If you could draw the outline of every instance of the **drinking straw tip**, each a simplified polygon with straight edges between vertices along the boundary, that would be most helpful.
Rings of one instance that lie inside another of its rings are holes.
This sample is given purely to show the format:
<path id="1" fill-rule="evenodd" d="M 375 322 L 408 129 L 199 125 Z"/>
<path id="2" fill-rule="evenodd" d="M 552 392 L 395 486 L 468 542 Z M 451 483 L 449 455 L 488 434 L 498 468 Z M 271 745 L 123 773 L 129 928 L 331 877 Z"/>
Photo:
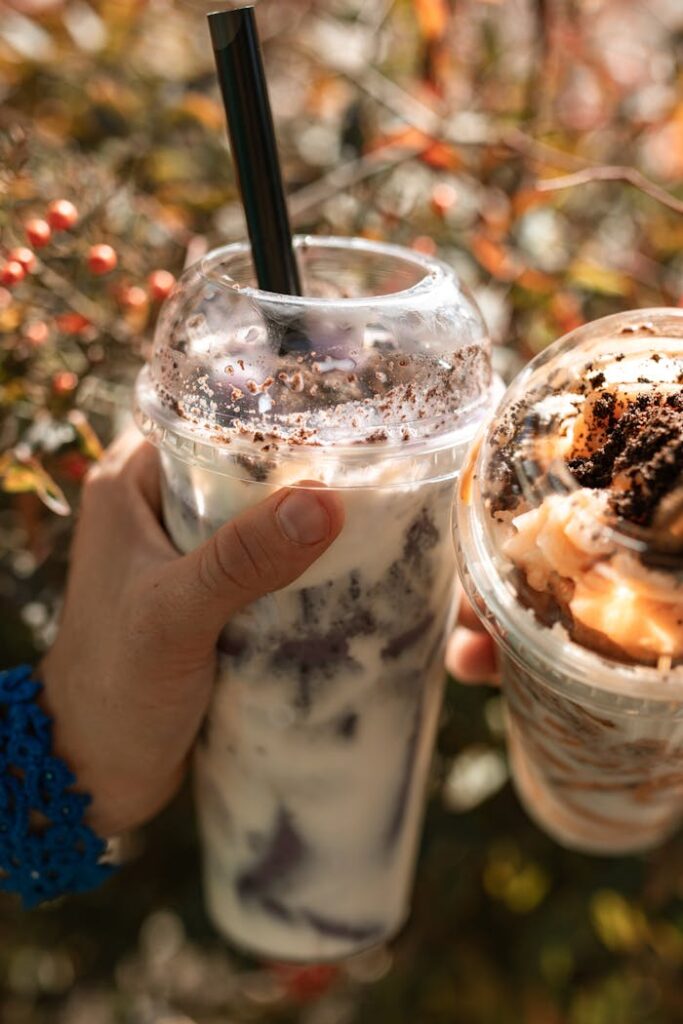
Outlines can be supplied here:
<path id="1" fill-rule="evenodd" d="M 207 16 L 212 42 L 214 49 L 223 49 L 233 43 L 239 28 L 246 18 L 254 18 L 254 6 L 249 4 L 244 6 L 227 8 L 210 12 Z"/>
<path id="2" fill-rule="evenodd" d="M 299 274 L 294 252 L 259 40 L 254 5 L 211 12 L 208 18 L 218 77 L 227 117 L 232 154 L 248 227 L 254 264 L 260 288 L 268 291 L 296 295 L 301 293 Z"/>

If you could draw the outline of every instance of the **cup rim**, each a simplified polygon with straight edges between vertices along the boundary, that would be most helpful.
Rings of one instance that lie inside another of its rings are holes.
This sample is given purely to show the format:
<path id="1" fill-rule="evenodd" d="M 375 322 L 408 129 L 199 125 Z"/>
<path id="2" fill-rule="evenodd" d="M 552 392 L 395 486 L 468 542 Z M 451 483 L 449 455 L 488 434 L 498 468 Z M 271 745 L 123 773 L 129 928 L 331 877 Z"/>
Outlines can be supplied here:
<path id="1" fill-rule="evenodd" d="M 250 255 L 251 247 L 249 241 L 239 241 L 213 249 L 198 261 L 198 269 L 201 276 L 211 284 L 235 291 L 259 304 L 311 309 L 330 310 L 340 307 L 347 311 L 356 308 L 388 308 L 394 305 L 413 300 L 418 296 L 431 296 L 437 288 L 448 282 L 461 290 L 460 282 L 451 267 L 445 262 L 399 245 L 351 236 L 313 235 L 294 235 L 293 242 L 296 250 L 314 249 L 334 251 L 338 250 L 347 255 L 350 251 L 388 257 L 402 264 L 418 268 L 424 273 L 415 283 L 404 289 L 379 295 L 354 296 L 333 298 L 292 295 L 266 291 L 250 285 L 242 285 L 227 274 L 215 275 L 211 273 L 212 264 L 221 265 L 227 258 Z"/>
<path id="2" fill-rule="evenodd" d="M 346 262 L 350 253 L 368 254 L 418 271 L 418 277 L 409 287 L 379 295 L 323 298 L 283 295 L 240 284 L 221 271 L 232 260 L 250 258 L 249 241 L 238 241 L 212 250 L 186 270 L 186 274 L 194 273 L 200 286 L 223 290 L 226 295 L 245 300 L 262 313 L 285 321 L 313 311 L 322 317 L 352 316 L 370 311 L 369 319 L 391 317 L 397 320 L 412 309 L 421 314 L 435 303 L 465 309 L 467 329 L 474 337 L 458 339 L 457 350 L 468 344 L 487 353 L 490 345 L 490 337 L 481 310 L 453 268 L 439 260 L 395 244 L 355 237 L 296 235 L 294 244 L 300 249 L 305 246 L 318 253 L 338 254 Z M 482 382 L 481 394 L 465 397 L 452 416 L 443 413 L 386 423 L 397 435 L 382 440 L 382 455 L 402 458 L 425 452 L 433 453 L 468 442 L 502 391 L 492 370 L 489 379 Z M 250 454 L 255 450 L 252 441 L 233 434 L 225 424 L 202 424 L 183 422 L 172 410 L 172 406 L 161 402 L 153 376 L 153 359 L 145 364 L 137 378 L 136 401 L 138 423 L 146 434 L 156 441 L 180 451 L 185 445 L 222 448 L 228 440 L 232 452 Z M 298 442 L 293 450 L 316 451 L 316 458 L 332 450 L 334 458 L 344 457 L 354 462 L 364 461 L 359 449 L 372 440 L 378 427 L 362 425 L 333 443 L 325 439 Z M 285 425 L 274 416 L 272 420 L 273 441 L 279 443 L 281 455 L 289 443 L 287 437 L 279 433 Z M 399 429 L 417 427 L 421 427 L 415 437 L 398 436 Z M 269 424 L 255 428 L 271 444 Z M 168 301 L 173 302 L 182 284 L 182 278 Z M 157 333 L 166 307 L 162 307 Z"/>

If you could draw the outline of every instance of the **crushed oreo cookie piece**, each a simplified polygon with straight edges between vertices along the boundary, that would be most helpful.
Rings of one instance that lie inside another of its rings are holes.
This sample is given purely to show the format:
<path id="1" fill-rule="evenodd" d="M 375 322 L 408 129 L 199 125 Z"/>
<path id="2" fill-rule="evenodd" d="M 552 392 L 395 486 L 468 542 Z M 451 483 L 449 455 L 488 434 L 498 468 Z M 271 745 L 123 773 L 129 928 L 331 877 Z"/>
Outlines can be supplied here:
<path id="1" fill-rule="evenodd" d="M 569 459 L 568 468 L 579 484 L 591 488 L 610 488 L 613 492 L 610 499 L 611 508 L 620 518 L 639 526 L 648 527 L 652 525 L 660 504 L 679 484 L 683 471 L 683 394 L 677 393 L 667 395 L 657 391 L 640 394 L 633 402 L 628 403 L 619 418 L 615 416 L 615 395 L 601 397 L 594 407 L 594 415 L 605 420 L 608 427 L 604 443 L 588 454 Z"/>

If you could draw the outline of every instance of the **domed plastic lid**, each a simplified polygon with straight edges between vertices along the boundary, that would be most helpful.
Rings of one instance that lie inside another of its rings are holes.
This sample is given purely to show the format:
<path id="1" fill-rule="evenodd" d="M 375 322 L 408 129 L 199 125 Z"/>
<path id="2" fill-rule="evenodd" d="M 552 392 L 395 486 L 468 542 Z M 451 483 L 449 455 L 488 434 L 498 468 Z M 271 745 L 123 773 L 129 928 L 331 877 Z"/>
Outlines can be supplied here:
<path id="1" fill-rule="evenodd" d="M 567 640 L 616 663 L 653 667 L 661 678 L 683 663 L 683 310 L 633 311 L 599 320 L 568 335 L 532 362 L 507 392 L 463 480 L 461 521 L 463 554 L 474 590 L 485 593 L 489 606 L 497 608 L 502 630 L 525 625 L 519 608 L 531 609 L 537 624 L 548 626 L 557 647 L 555 658 L 573 658 L 572 671 L 578 671 L 576 652 L 567 654 Z M 537 633 L 524 643 L 539 649 L 549 641 Z"/>
<path id="2" fill-rule="evenodd" d="M 296 243 L 306 297 L 278 295 L 260 291 L 254 285 L 249 247 L 242 243 L 214 251 L 185 273 L 160 312 L 151 361 L 140 377 L 137 398 L 140 414 L 168 431 L 220 445 L 238 438 L 289 445 L 356 445 L 363 442 L 405 443 L 440 439 L 471 427 L 487 407 L 491 386 L 489 342 L 480 313 L 449 267 L 441 262 L 399 247 L 356 239 L 298 237 Z"/>

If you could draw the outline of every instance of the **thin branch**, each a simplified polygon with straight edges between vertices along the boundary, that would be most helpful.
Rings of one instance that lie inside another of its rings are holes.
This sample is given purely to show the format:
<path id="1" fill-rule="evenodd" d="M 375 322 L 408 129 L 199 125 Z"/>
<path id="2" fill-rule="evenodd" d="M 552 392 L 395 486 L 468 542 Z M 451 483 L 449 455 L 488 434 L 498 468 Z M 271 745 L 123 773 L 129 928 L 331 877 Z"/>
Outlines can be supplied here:
<path id="1" fill-rule="evenodd" d="M 498 140 L 499 144 L 527 156 L 532 160 L 545 166 L 555 166 L 569 171 L 580 170 L 587 166 L 587 162 L 584 158 L 560 149 L 544 141 L 539 140 L 528 135 L 520 129 L 516 128 L 506 128 L 501 131 Z"/>
<path id="2" fill-rule="evenodd" d="M 409 125 L 428 134 L 438 131 L 443 124 L 443 120 L 439 112 L 419 100 L 373 67 L 368 65 L 357 71 L 350 71 L 340 59 L 334 62 L 334 70 L 359 88 L 377 102 L 405 121 Z M 301 38 L 292 40 L 292 45 L 303 55 L 317 64 L 322 60 L 313 43 Z M 326 58 L 332 62 L 333 54 L 325 54 Z M 311 20 L 311 29 L 315 27 L 315 20 Z M 324 19 L 317 20 L 324 23 Z"/>
<path id="3" fill-rule="evenodd" d="M 108 323 L 106 315 L 102 311 L 99 305 L 75 287 L 68 278 L 46 265 L 42 265 L 37 275 L 48 290 L 64 299 L 70 309 L 84 317 L 100 331 L 108 333 L 118 341 L 128 343 L 133 334 L 130 330 L 118 323 Z"/>
<path id="4" fill-rule="evenodd" d="M 539 192 L 553 191 L 598 181 L 624 181 L 677 213 L 683 213 L 683 202 L 644 176 L 639 170 L 626 166 L 587 166 L 585 160 L 530 137 L 518 128 L 490 129 L 486 125 L 481 134 L 463 139 L 439 112 L 420 101 L 373 67 L 367 67 L 358 73 L 353 73 L 338 64 L 336 70 L 376 101 L 400 118 L 406 124 L 419 130 L 432 139 L 458 146 L 502 145 L 514 151 L 519 152 L 544 165 L 565 168 L 572 173 L 537 183 L 536 187 Z M 341 185 L 334 185 L 336 170 L 321 180 L 332 186 L 331 194 L 356 182 L 355 174 L 359 169 L 362 177 L 368 176 L 360 166 L 366 158 L 348 165 L 350 176 L 348 183 L 340 172 Z M 298 48 L 314 61 L 320 58 L 309 46 L 299 43 Z M 318 183 L 305 188 L 314 189 Z"/>
<path id="5" fill-rule="evenodd" d="M 572 169 L 573 173 L 538 183 L 536 187 L 538 191 L 553 191 L 595 181 L 624 181 L 677 213 L 683 213 L 683 202 L 650 180 L 635 168 L 624 166 L 586 166 L 585 160 L 529 136 L 518 129 L 487 132 L 478 138 L 463 139 L 450 129 L 445 119 L 436 112 L 411 96 L 375 69 L 368 68 L 362 75 L 352 79 L 366 92 L 409 124 L 433 138 L 458 146 L 469 145 L 501 145 L 522 153 L 547 166 L 558 166 Z"/>
<path id="6" fill-rule="evenodd" d="M 403 147 L 387 146 L 368 155 L 348 162 L 332 169 L 320 178 L 298 190 L 289 199 L 290 218 L 295 222 L 334 196 L 377 174 L 395 167 L 408 160 L 420 155 L 425 150 L 424 146 L 407 148 Z"/>
<path id="7" fill-rule="evenodd" d="M 501 145 L 534 158 L 546 165 L 555 166 L 569 170 L 585 167 L 586 161 L 546 143 L 533 139 L 517 128 L 491 128 L 483 123 L 479 132 L 473 132 L 466 137 L 460 132 L 455 130 L 447 117 L 409 93 L 375 68 L 368 65 L 360 72 L 350 72 L 341 61 L 336 63 L 335 70 L 371 98 L 402 120 L 405 124 L 422 132 L 435 140 L 461 147 L 476 147 L 490 145 Z M 298 38 L 293 43 L 301 53 L 317 64 L 321 57 L 312 47 Z"/>
<path id="8" fill-rule="evenodd" d="M 559 57 L 556 34 L 554 29 L 558 14 L 556 0 L 534 0 L 533 5 L 537 30 L 535 34 L 534 50 L 531 55 L 531 62 L 526 84 L 526 105 L 529 115 L 529 122 L 536 129 L 550 121 L 549 115 L 553 102 L 553 84 L 556 80 L 556 71 Z"/>
<path id="9" fill-rule="evenodd" d="M 373 67 L 369 66 L 356 75 L 347 71 L 341 72 L 377 102 L 399 116 L 408 124 L 428 134 L 433 134 L 444 127 L 444 121 L 439 112 L 421 101 Z"/>
<path id="10" fill-rule="evenodd" d="M 629 166 L 606 165 L 586 168 L 563 176 L 537 182 L 534 188 L 540 192 L 552 192 L 592 183 L 610 181 L 619 181 L 630 185 L 678 214 L 683 214 L 683 202 L 649 179 L 638 170 Z"/>

